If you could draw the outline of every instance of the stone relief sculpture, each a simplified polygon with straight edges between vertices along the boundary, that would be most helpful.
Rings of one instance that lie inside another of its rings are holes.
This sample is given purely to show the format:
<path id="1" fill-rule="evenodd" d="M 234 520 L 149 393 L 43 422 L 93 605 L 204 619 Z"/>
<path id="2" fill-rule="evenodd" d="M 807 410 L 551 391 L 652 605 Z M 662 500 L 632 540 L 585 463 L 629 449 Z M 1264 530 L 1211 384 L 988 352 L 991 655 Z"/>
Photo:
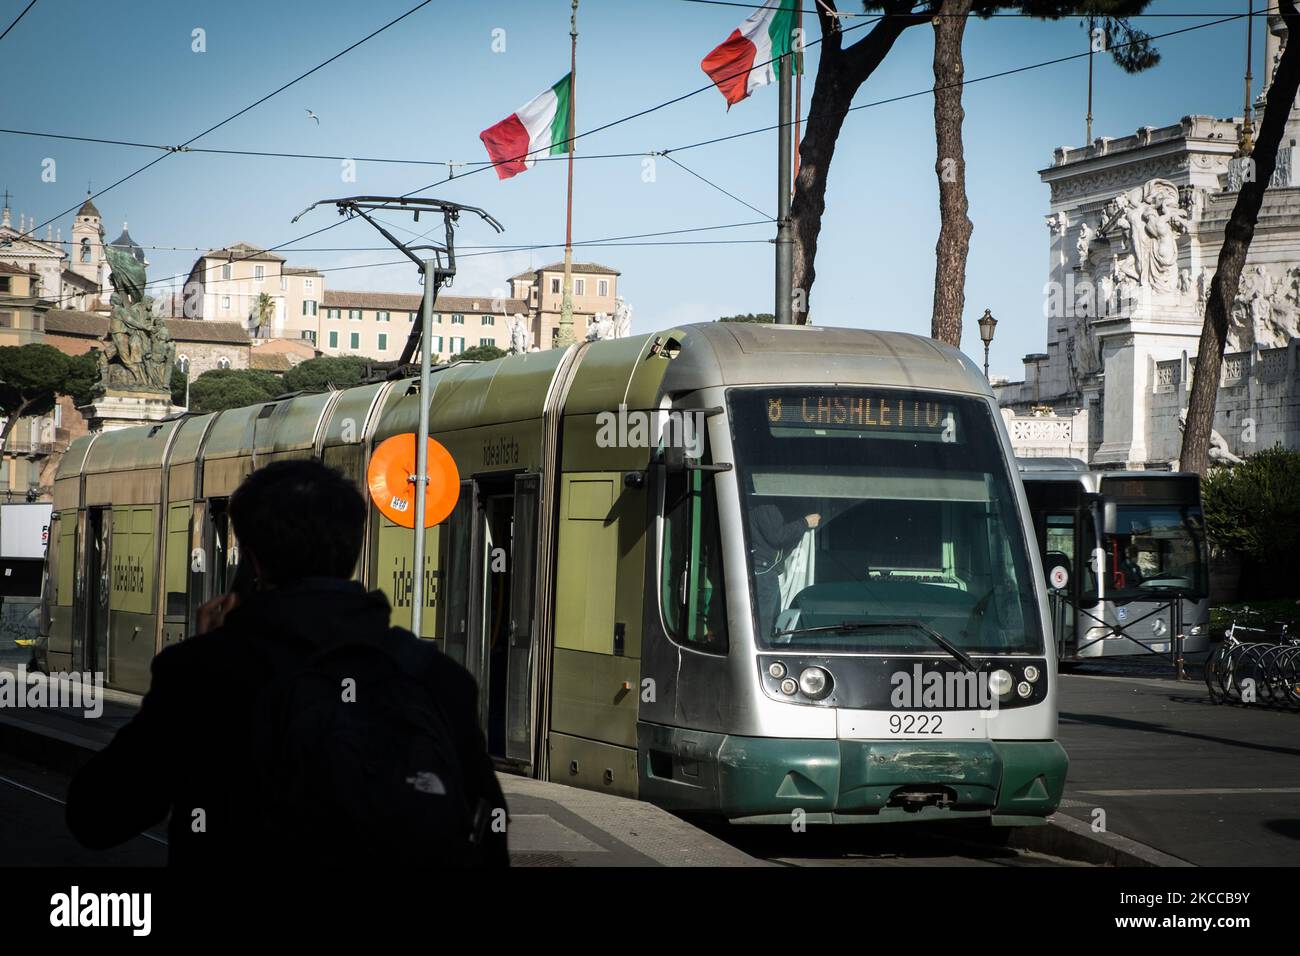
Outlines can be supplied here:
<path id="1" fill-rule="evenodd" d="M 1266 264 L 1256 264 L 1243 270 L 1237 294 L 1229 309 L 1230 325 L 1226 346 L 1227 351 L 1233 352 L 1286 347 L 1293 338 L 1300 336 L 1300 266 L 1282 266 L 1278 277 Z M 1206 295 L 1210 282 L 1209 275 L 1203 272 Z"/>
<path id="2" fill-rule="evenodd" d="M 99 356 L 101 387 L 107 389 L 169 393 L 171 372 L 175 362 L 175 343 L 171 340 L 164 317 L 153 309 L 153 298 L 145 295 L 146 269 L 129 251 L 106 244 L 101 230 L 101 244 L 110 269 L 110 281 L 114 291 L 110 298 L 111 313 L 109 329 Z"/>
<path id="3" fill-rule="evenodd" d="M 1129 253 L 1136 282 L 1157 295 L 1177 292 L 1178 276 L 1178 239 L 1188 233 L 1187 213 L 1178 206 L 1178 190 L 1169 182 L 1157 179 L 1149 181 L 1141 188 L 1139 196 L 1134 196 L 1132 191 L 1119 194 L 1107 208 L 1109 227 L 1122 236 Z"/>
<path id="4" fill-rule="evenodd" d="M 1210 441 L 1209 458 L 1211 465 L 1228 466 L 1242 463 L 1243 459 L 1232 453 L 1226 441 L 1220 433 L 1212 429 Z M 1180 434 L 1184 432 L 1188 413 L 1186 409 L 1182 409 L 1179 413 L 1179 428 Z M 1177 459 L 1172 463 L 1177 467 Z"/>
<path id="5" fill-rule="evenodd" d="M 1076 242 L 1076 250 L 1078 257 L 1078 264 L 1081 269 L 1086 267 L 1090 251 L 1091 243 L 1096 234 L 1088 225 L 1086 221 L 1080 223 L 1078 238 Z"/>

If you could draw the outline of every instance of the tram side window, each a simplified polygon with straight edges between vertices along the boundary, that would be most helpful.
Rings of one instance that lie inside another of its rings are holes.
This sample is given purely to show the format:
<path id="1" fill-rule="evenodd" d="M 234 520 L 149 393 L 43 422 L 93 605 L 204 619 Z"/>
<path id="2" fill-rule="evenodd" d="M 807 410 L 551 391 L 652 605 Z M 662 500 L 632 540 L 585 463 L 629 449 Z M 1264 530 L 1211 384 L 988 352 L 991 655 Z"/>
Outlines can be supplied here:
<path id="1" fill-rule="evenodd" d="M 672 639 L 708 652 L 726 653 L 728 648 L 727 616 L 721 558 L 721 544 L 713 478 L 698 470 L 669 475 L 665 491 L 663 543 L 660 589 L 662 614 L 668 634 Z"/>

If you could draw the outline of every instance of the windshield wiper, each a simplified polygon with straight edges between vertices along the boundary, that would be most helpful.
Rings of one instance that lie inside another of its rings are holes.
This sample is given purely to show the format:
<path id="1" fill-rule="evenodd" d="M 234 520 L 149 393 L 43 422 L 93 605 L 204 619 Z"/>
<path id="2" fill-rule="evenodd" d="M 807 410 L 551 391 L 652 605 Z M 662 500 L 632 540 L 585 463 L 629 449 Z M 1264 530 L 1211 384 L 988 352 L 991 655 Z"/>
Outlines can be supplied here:
<path id="1" fill-rule="evenodd" d="M 775 635 L 777 637 L 808 633 L 884 629 L 910 628 L 921 632 L 947 652 L 972 674 L 979 670 L 970 656 L 953 644 L 941 634 L 926 624 L 916 621 L 894 621 L 884 622 L 846 621 L 836 625 L 827 625 L 778 631 Z"/>

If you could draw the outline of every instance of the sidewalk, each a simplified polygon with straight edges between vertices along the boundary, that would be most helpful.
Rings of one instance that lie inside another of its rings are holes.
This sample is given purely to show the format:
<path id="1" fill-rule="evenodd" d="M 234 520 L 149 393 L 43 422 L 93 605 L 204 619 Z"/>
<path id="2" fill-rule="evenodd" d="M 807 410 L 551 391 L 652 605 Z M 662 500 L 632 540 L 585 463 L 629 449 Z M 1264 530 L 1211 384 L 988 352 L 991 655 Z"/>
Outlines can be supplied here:
<path id="1" fill-rule="evenodd" d="M 761 866 L 765 864 L 659 808 L 643 802 L 507 774 L 497 774 L 510 808 L 510 853 L 513 866 L 601 867 L 606 866 Z M 139 699 L 134 696 L 104 690 L 103 714 L 90 720 L 80 710 L 0 707 L 0 751 L 64 773 L 72 773 L 92 754 L 107 745 L 118 728 L 131 719 Z M 0 666 L 0 677 L 13 672 Z"/>

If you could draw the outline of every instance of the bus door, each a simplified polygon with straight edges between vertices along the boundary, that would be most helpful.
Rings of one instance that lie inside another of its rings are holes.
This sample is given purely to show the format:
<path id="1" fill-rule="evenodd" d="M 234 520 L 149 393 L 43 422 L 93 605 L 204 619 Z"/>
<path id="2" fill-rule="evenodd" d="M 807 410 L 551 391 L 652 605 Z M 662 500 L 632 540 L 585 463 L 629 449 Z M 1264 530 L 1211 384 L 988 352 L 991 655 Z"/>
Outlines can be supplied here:
<path id="1" fill-rule="evenodd" d="M 1040 544 L 1044 570 L 1049 577 L 1049 588 L 1059 593 L 1052 603 L 1054 615 L 1053 624 L 1058 650 L 1061 654 L 1077 645 L 1076 613 L 1080 568 L 1077 555 L 1080 551 L 1078 529 L 1079 517 L 1076 511 L 1059 510 L 1043 512 Z M 1050 578 L 1055 568 L 1064 568 L 1068 578 L 1063 588 L 1053 588 Z"/>

